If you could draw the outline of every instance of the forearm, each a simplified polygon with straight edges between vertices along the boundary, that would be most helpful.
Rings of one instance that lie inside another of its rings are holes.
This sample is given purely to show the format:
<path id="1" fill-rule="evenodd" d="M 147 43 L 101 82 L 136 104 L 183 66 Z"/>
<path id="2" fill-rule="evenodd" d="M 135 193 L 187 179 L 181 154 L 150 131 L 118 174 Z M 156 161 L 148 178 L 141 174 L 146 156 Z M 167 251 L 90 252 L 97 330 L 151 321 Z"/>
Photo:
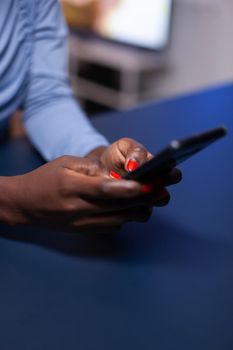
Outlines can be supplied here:
<path id="1" fill-rule="evenodd" d="M 31 141 L 47 162 L 53 160 L 61 156 L 73 156 L 84 157 L 93 150 L 98 147 L 108 145 L 108 141 L 95 129 L 78 104 L 75 98 L 70 85 L 68 70 L 68 32 L 60 6 L 60 2 L 56 0 L 40 0 L 36 6 L 37 10 L 34 22 L 32 37 L 34 42 L 28 79 L 27 93 L 25 95 L 23 120 L 29 137 Z"/>
<path id="2" fill-rule="evenodd" d="M 35 108 L 31 107 L 25 110 L 24 119 L 24 123 L 29 137 L 31 141 L 37 149 L 47 161 L 52 160 L 64 155 L 69 155 L 82 157 L 85 156 L 92 151 L 92 150 L 101 146 L 107 146 L 108 143 L 104 136 L 97 132 L 72 97 L 59 97 L 59 95 L 52 99 L 46 104 L 46 100 L 44 96 L 38 96 L 45 101 L 42 108 L 38 110 Z M 43 89 L 43 83 L 40 88 Z"/>

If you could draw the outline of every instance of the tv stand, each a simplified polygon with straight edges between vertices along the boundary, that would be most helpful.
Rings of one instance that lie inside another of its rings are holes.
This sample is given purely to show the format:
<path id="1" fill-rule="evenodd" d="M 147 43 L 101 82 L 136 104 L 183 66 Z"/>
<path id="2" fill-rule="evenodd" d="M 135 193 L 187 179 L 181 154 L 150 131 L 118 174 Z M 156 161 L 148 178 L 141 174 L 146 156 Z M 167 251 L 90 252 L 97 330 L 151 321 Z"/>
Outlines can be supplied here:
<path id="1" fill-rule="evenodd" d="M 159 71 L 165 68 L 166 64 L 165 54 L 151 51 L 146 51 L 129 47 L 100 39 L 82 36 L 71 32 L 70 38 L 71 76 L 75 93 L 79 99 L 94 102 L 110 108 L 119 110 L 131 107 L 141 102 L 155 98 L 154 87 L 148 86 L 147 82 Z M 100 79 L 97 81 L 90 76 L 83 76 L 81 72 L 83 64 L 87 67 L 93 65 L 112 70 L 118 75 L 118 86 L 106 86 Z"/>

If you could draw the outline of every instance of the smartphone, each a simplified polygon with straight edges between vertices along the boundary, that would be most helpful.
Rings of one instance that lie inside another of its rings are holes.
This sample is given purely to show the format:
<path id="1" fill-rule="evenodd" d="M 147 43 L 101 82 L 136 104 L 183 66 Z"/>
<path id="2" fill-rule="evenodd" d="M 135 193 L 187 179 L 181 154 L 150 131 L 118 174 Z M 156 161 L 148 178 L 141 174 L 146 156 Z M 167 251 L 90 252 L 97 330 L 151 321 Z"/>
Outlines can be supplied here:
<path id="1" fill-rule="evenodd" d="M 209 130 L 203 133 L 197 134 L 187 138 L 178 140 L 174 140 L 164 149 L 160 152 L 152 159 L 141 166 L 132 172 L 129 173 L 124 176 L 124 179 L 134 180 L 142 182 L 149 182 L 167 172 L 173 168 L 207 147 L 219 139 L 223 137 L 227 134 L 227 129 L 223 126 L 217 128 Z"/>

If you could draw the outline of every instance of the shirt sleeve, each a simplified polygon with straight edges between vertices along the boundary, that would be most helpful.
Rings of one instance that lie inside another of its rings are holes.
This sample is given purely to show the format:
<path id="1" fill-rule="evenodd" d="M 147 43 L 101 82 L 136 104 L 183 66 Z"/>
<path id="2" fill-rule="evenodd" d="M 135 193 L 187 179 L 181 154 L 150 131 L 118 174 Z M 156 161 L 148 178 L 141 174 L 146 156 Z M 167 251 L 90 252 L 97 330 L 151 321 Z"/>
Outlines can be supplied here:
<path id="1" fill-rule="evenodd" d="M 58 0 L 39 0 L 33 33 L 34 47 L 31 59 L 29 82 L 25 101 L 25 105 L 23 119 L 28 134 L 32 142 L 46 160 L 51 160 L 63 155 L 69 155 L 84 156 L 97 147 L 108 145 L 108 143 L 104 136 L 97 132 L 91 124 L 74 98 L 69 82 L 68 73 L 67 29 Z"/>

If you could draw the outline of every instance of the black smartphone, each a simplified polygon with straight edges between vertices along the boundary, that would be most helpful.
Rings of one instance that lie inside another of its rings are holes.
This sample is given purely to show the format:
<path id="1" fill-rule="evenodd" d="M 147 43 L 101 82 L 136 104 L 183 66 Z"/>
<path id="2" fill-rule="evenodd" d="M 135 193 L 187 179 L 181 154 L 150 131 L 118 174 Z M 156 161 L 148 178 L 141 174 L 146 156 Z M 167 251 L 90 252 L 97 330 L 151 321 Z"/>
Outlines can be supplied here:
<path id="1" fill-rule="evenodd" d="M 160 152 L 152 159 L 141 166 L 132 172 L 125 175 L 123 179 L 136 180 L 142 182 L 149 182 L 167 172 L 184 161 L 205 148 L 214 142 L 221 138 L 227 134 L 227 129 L 223 126 L 217 128 L 209 130 L 203 133 L 194 135 L 185 139 L 178 140 L 174 140 L 164 149 Z"/>

